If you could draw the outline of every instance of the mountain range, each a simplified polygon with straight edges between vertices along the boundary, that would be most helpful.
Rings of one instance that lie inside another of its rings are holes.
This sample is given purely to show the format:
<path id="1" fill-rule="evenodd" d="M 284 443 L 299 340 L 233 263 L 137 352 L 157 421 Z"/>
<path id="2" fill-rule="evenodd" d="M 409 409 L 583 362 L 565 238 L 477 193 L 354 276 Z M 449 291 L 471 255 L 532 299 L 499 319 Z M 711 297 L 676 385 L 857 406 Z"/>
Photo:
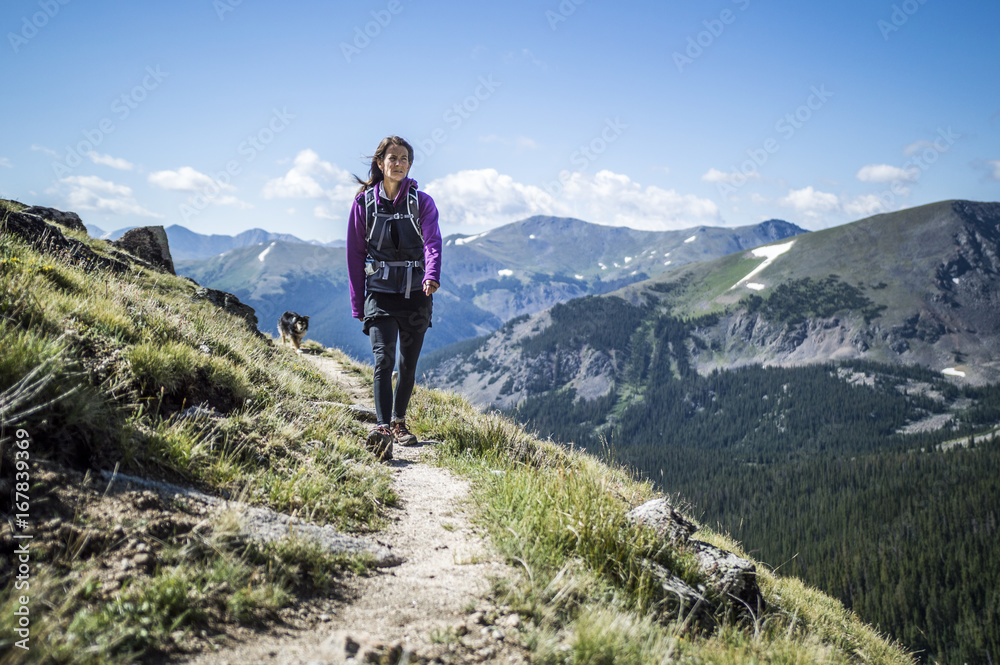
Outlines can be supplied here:
<path id="1" fill-rule="evenodd" d="M 442 289 L 435 296 L 433 330 L 425 340 L 427 351 L 494 331 L 510 318 L 539 311 L 574 298 L 611 291 L 693 261 L 703 260 L 804 233 L 801 228 L 778 219 L 740 228 L 699 227 L 681 231 L 653 232 L 598 225 L 574 219 L 534 217 L 474 236 L 456 235 L 445 237 L 443 251 L 444 272 Z M 176 260 L 177 272 L 191 277 L 203 285 L 232 292 L 255 309 L 265 331 L 286 309 L 310 316 L 310 337 L 324 344 L 335 344 L 359 359 L 370 355 L 370 344 L 350 315 L 345 251 L 309 245 L 276 238 L 264 244 L 247 245 L 207 259 Z"/>
<path id="2" fill-rule="evenodd" d="M 246 230 L 234 236 L 221 234 L 201 234 L 190 230 L 185 227 L 175 224 L 165 228 L 173 260 L 194 260 L 212 257 L 241 247 L 254 246 L 279 241 L 328 247 L 345 247 L 345 242 L 340 239 L 325 243 L 314 240 L 307 241 L 290 234 L 274 233 L 258 228 Z M 92 237 L 110 240 L 116 240 L 133 227 L 122 228 L 112 232 L 107 232 L 97 226 L 86 224 L 88 232 Z"/>
<path id="3" fill-rule="evenodd" d="M 511 407 L 545 384 L 545 390 L 574 385 L 590 398 L 605 394 L 621 377 L 629 347 L 650 334 L 654 321 L 664 314 L 693 322 L 686 342 L 694 368 L 702 373 L 754 364 L 792 366 L 835 360 L 863 359 L 895 364 L 918 365 L 978 384 L 1000 380 L 1000 230 L 1000 205 L 949 201 L 870 218 L 678 268 L 608 294 L 600 307 L 614 312 L 614 325 L 630 322 L 611 345 L 602 344 L 579 330 L 570 331 L 558 343 L 561 379 L 554 379 L 552 356 L 543 363 L 540 358 L 553 350 L 532 340 L 559 337 L 559 318 L 566 310 L 550 310 L 522 320 L 516 320 L 468 354 L 447 354 L 423 368 L 433 385 L 458 390 L 478 402 Z M 545 348 L 541 357 L 530 354 L 528 348 Z M 512 384 L 510 391 L 501 395 L 503 384 Z"/>

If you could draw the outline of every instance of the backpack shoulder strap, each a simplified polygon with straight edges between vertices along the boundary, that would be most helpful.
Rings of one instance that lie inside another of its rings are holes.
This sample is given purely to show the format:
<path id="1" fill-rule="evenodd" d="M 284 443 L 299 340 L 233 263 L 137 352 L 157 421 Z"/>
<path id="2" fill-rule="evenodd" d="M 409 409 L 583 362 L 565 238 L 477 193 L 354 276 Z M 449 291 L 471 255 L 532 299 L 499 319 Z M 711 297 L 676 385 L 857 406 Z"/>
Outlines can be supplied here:
<path id="1" fill-rule="evenodd" d="M 408 213 L 411 221 L 420 239 L 422 244 L 425 242 L 419 217 L 419 202 L 418 193 L 416 187 L 411 186 L 408 193 L 407 201 Z"/>
<path id="2" fill-rule="evenodd" d="M 364 195 L 364 200 L 366 223 L 366 239 L 370 241 L 373 228 L 374 218 L 375 220 L 377 201 L 377 192 L 378 184 L 365 190 Z"/>

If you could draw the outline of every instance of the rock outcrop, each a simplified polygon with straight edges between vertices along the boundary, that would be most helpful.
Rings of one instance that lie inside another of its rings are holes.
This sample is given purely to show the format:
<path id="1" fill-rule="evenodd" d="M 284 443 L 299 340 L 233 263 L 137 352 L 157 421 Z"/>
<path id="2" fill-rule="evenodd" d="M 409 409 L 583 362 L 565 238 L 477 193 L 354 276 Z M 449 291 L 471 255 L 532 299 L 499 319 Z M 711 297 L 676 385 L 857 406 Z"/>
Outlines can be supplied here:
<path id="1" fill-rule="evenodd" d="M 125 251 L 110 250 L 111 257 L 99 254 L 79 240 L 65 235 L 58 225 L 47 223 L 47 218 L 62 226 L 87 232 L 77 213 L 68 213 L 50 208 L 30 207 L 21 212 L 10 211 L 0 219 L 0 234 L 9 233 L 18 236 L 37 250 L 66 260 L 87 270 L 103 269 L 119 274 L 129 271 L 134 264 L 175 274 L 166 234 L 162 226 L 137 228 L 129 231 L 118 241 L 110 244 Z M 222 309 L 244 320 L 253 334 L 264 337 L 257 328 L 258 322 L 254 308 L 240 302 L 236 295 L 199 286 L 191 299 L 205 299 Z"/>
<path id="2" fill-rule="evenodd" d="M 225 311 L 244 320 L 252 332 L 261 338 L 265 336 L 258 330 L 258 321 L 255 310 L 251 307 L 241 302 L 238 297 L 230 293 L 204 287 L 198 287 L 191 300 L 205 300 Z"/>
<path id="3" fill-rule="evenodd" d="M 695 589 L 663 567 L 651 561 L 645 563 L 672 599 L 676 598 L 683 611 L 689 613 L 698 624 L 710 624 L 719 613 L 731 611 L 738 615 L 749 612 L 756 616 L 766 605 L 757 581 L 756 568 L 753 563 L 734 554 L 705 542 L 691 538 L 698 527 L 665 499 L 661 498 L 647 502 L 628 513 L 628 519 L 651 529 L 664 541 L 684 551 L 690 552 L 697 560 L 700 571 L 706 578 L 706 587 Z M 718 607 L 710 598 L 721 598 L 726 606 Z"/>
<path id="4" fill-rule="evenodd" d="M 166 233 L 163 226 L 147 226 L 128 230 L 119 240 L 110 243 L 146 261 L 154 268 L 176 275 Z"/>
<path id="5" fill-rule="evenodd" d="M 49 220 L 68 228 L 86 233 L 87 229 L 77 213 L 69 211 L 62 211 L 52 208 L 37 206 L 31 206 L 22 211 L 22 214 L 34 215 L 40 217 L 44 220 Z"/>
<path id="6" fill-rule="evenodd" d="M 650 501 L 634 509 L 627 516 L 633 522 L 640 523 L 652 529 L 664 540 L 674 545 L 686 542 L 699 528 L 690 520 L 665 499 L 661 498 Z"/>
<path id="7" fill-rule="evenodd" d="M 66 237 L 57 226 L 46 223 L 41 216 L 22 212 L 10 212 L 0 224 L 0 232 L 16 234 L 37 250 L 57 256 L 60 256 L 72 263 L 82 266 L 85 270 L 104 269 L 118 274 L 128 271 L 129 267 L 127 262 L 99 255 L 82 242 L 74 238 Z"/>

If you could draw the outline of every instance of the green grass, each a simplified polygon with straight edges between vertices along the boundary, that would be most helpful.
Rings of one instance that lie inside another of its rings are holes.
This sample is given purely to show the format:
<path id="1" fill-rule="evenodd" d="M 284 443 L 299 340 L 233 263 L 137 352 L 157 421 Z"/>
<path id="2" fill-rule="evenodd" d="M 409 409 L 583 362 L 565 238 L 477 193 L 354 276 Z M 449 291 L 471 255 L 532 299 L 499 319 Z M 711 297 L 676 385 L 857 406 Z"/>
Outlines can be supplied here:
<path id="1" fill-rule="evenodd" d="M 248 625 L 259 625 L 275 618 L 277 612 L 297 595 L 334 592 L 345 569 L 363 573 L 368 562 L 365 558 L 328 554 L 313 544 L 291 538 L 265 545 L 241 540 L 235 535 L 236 516 L 222 514 L 205 536 L 195 536 L 183 544 L 166 547 L 157 559 L 156 568 L 148 578 L 125 583 L 119 590 L 102 589 L 98 567 L 82 561 L 71 573 L 62 572 L 56 567 L 38 569 L 32 584 L 31 650 L 25 653 L 14 647 L 0 662 L 18 662 L 98 664 L 128 662 L 157 651 L 166 651 L 189 642 L 193 633 L 204 631 L 214 632 L 220 624 L 236 622 Z M 12 595 L 2 606 L 1 626 L 5 637 L 11 634 L 15 602 Z"/>
<path id="2" fill-rule="evenodd" d="M 760 614 L 718 616 L 715 625 L 700 625 L 650 578 L 638 561 L 650 558 L 694 586 L 704 582 L 691 555 L 658 542 L 652 534 L 627 522 L 625 512 L 655 496 L 650 485 L 578 451 L 567 450 L 540 440 L 497 414 L 481 414 L 455 395 L 417 390 L 412 425 L 424 435 L 441 441 L 439 462 L 473 481 L 477 518 L 490 533 L 494 544 L 519 573 L 495 582 L 496 600 L 527 618 L 520 632 L 536 663 L 791 663 L 869 663 L 912 665 L 914 659 L 899 646 L 866 625 L 836 601 L 792 578 L 782 578 L 756 562 L 767 609 Z M 697 536 L 749 559 L 736 542 L 704 529 Z"/>
<path id="3" fill-rule="evenodd" d="M 195 286 L 179 277 L 139 268 L 122 275 L 85 271 L 63 259 L 42 254 L 9 235 L 0 235 L 0 413 L 3 417 L 2 439 L 21 426 L 33 435 L 32 463 L 63 464 L 82 470 L 94 466 L 174 481 L 182 479 L 208 492 L 224 493 L 347 531 L 366 533 L 383 527 L 386 508 L 396 503 L 389 471 L 360 445 L 367 427 L 342 407 L 351 400 L 301 357 L 251 333 L 243 322 L 208 303 L 191 301 Z M 96 581 L 100 562 L 116 558 L 112 545 L 79 557 L 67 551 L 51 553 L 32 574 L 33 649 L 23 662 L 124 663 L 160 650 L 170 651 L 187 630 L 216 630 L 225 623 L 253 623 L 272 618 L 277 608 L 334 585 L 347 571 L 363 571 L 370 562 L 362 558 L 332 557 L 295 540 L 262 547 L 208 535 L 198 547 L 180 537 L 167 538 L 157 569 L 150 575 L 136 573 L 110 598 Z M 0 580 L 7 592 L 3 606 L 4 641 L 11 633 L 13 582 L 8 569 Z M 107 243 L 70 233 L 98 252 L 109 256 Z M 181 411 L 197 404 L 208 416 L 180 418 Z M 46 504 L 38 503 L 31 518 L 46 519 Z M 2 468 L 9 468 L 10 447 L 4 444 Z"/>

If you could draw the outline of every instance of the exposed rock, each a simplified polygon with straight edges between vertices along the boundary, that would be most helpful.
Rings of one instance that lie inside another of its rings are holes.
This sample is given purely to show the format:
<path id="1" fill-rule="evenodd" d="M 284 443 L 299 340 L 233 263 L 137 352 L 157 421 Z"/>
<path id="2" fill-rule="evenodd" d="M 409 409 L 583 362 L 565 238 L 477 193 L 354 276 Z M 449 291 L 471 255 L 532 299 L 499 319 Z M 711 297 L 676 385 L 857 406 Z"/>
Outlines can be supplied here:
<path id="1" fill-rule="evenodd" d="M 732 601 L 732 608 L 740 614 L 748 610 L 756 614 L 766 605 L 757 582 L 756 568 L 753 563 L 734 554 L 704 542 L 689 538 L 699 528 L 664 498 L 648 501 L 627 514 L 628 520 L 651 527 L 662 538 L 673 545 L 686 548 L 695 555 L 701 571 L 707 578 L 708 586 L 717 594 Z M 678 597 L 682 606 L 690 608 L 707 605 L 703 595 L 692 589 L 681 580 L 653 562 L 646 561 L 663 587 Z M 709 603 L 703 611 L 715 610 Z"/>
<path id="2" fill-rule="evenodd" d="M 627 518 L 634 522 L 646 525 L 654 530 L 663 539 L 673 544 L 684 542 L 699 528 L 679 511 L 671 505 L 667 499 L 661 498 L 652 500 L 634 509 L 627 514 Z"/>
<path id="3" fill-rule="evenodd" d="M 239 514 L 241 519 L 241 531 L 244 537 L 261 542 L 275 542 L 291 536 L 311 541 L 328 551 L 336 553 L 370 553 L 377 567 L 392 567 L 401 564 L 404 560 L 388 548 L 372 541 L 338 532 L 330 525 L 319 525 L 285 514 L 235 501 L 228 501 L 187 488 L 167 483 L 158 482 L 118 473 L 101 471 L 109 491 L 121 492 L 141 488 L 148 488 L 150 496 L 174 500 L 181 498 L 208 506 L 216 510 L 232 510 Z"/>
<path id="4" fill-rule="evenodd" d="M 642 563 L 650 572 L 666 593 L 664 601 L 665 605 L 663 609 L 670 618 L 683 618 L 687 622 L 693 623 L 706 628 L 710 627 L 714 622 L 713 612 L 715 608 L 712 602 L 702 593 L 692 587 L 664 567 L 651 561 L 647 560 Z"/>
<path id="5" fill-rule="evenodd" d="M 34 215 L 40 217 L 44 220 L 50 220 L 65 227 L 82 232 L 87 233 L 87 229 L 78 214 L 74 212 L 65 212 L 52 208 L 37 206 L 31 206 L 20 212 L 24 214 Z"/>
<path id="6" fill-rule="evenodd" d="M 204 287 L 199 287 L 192 296 L 192 300 L 206 300 L 223 310 L 246 321 L 250 330 L 259 337 L 264 337 L 258 329 L 258 320 L 254 309 L 246 304 L 241 303 L 238 297 L 230 293 Z"/>
<path id="7" fill-rule="evenodd" d="M 155 268 L 176 275 L 166 234 L 163 226 L 150 226 L 131 229 L 124 234 L 119 240 L 112 242 L 112 244 L 142 259 L 150 264 Z"/>
<path id="8" fill-rule="evenodd" d="M 73 263 L 80 264 L 85 270 L 104 269 L 119 274 L 129 271 L 129 265 L 125 262 L 99 255 L 82 242 L 73 238 L 66 237 L 59 228 L 44 221 L 40 216 L 15 212 L 10 212 L 0 224 L 0 232 L 16 234 L 37 250 L 57 256 L 61 256 Z"/>
<path id="9" fill-rule="evenodd" d="M 347 407 L 348 409 L 356 418 L 370 422 L 377 422 L 377 416 L 374 409 L 360 404 L 354 404 Z"/>
<path id="10" fill-rule="evenodd" d="M 178 420 L 218 420 L 225 416 L 212 408 L 207 408 L 199 404 L 196 404 L 185 409 L 179 413 L 173 416 Z"/>
<path id="11" fill-rule="evenodd" d="M 698 560 L 701 571 L 708 576 L 710 586 L 720 593 L 738 602 L 737 610 L 748 610 L 757 615 L 766 605 L 757 581 L 756 568 L 753 563 L 732 553 L 699 540 L 690 540 L 689 545 Z"/>

